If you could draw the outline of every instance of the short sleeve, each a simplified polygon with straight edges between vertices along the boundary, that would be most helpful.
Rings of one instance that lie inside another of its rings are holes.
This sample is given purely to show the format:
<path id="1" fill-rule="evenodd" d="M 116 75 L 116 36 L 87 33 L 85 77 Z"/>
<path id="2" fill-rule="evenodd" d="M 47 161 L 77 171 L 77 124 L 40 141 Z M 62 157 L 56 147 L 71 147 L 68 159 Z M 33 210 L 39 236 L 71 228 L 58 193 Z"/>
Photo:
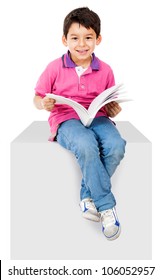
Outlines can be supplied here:
<path id="1" fill-rule="evenodd" d="M 54 62 L 51 62 L 42 73 L 39 78 L 36 84 L 35 91 L 37 96 L 38 95 L 44 97 L 46 93 L 50 93 L 52 92 L 52 88 L 55 80 L 55 71 Z"/>

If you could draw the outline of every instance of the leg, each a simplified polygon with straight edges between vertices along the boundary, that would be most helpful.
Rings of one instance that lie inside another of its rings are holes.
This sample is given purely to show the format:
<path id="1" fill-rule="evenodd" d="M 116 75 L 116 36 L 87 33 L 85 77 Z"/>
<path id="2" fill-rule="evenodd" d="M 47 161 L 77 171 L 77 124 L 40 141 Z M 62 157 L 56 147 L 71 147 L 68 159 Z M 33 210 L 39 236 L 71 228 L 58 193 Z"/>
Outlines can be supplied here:
<path id="1" fill-rule="evenodd" d="M 116 127 L 108 118 L 104 117 L 99 117 L 101 118 L 96 118 L 93 122 L 90 128 L 91 129 L 93 130 L 97 137 L 97 140 L 99 144 L 100 154 L 101 160 L 110 178 L 112 176 L 120 162 L 124 156 L 125 150 L 126 141 L 125 140 L 121 138 L 121 136 Z"/>
<path id="2" fill-rule="evenodd" d="M 76 157 L 81 169 L 83 176 L 83 185 L 81 191 L 81 199 L 85 198 L 87 194 L 92 198 L 95 204 L 98 211 L 102 211 L 106 209 L 109 209 L 115 206 L 115 199 L 111 191 L 111 185 L 109 176 L 100 158 L 100 153 L 96 135 L 95 134 L 92 129 L 84 127 L 79 120 L 72 119 L 63 123 L 58 130 L 57 141 L 64 147 L 72 152 Z"/>

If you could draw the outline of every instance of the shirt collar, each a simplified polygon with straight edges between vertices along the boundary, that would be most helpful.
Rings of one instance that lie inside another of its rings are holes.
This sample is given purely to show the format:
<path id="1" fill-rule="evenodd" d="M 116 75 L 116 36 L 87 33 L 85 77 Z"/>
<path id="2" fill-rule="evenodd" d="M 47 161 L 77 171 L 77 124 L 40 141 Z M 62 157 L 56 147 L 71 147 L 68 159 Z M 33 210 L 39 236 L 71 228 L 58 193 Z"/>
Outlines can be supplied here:
<path id="1" fill-rule="evenodd" d="M 74 63 L 70 57 L 70 52 L 68 51 L 67 53 L 62 56 L 63 66 L 63 67 L 68 68 L 75 68 L 77 65 Z M 92 70 L 99 70 L 100 66 L 99 65 L 99 59 L 95 56 L 94 52 L 92 55 L 92 59 L 91 66 Z"/>

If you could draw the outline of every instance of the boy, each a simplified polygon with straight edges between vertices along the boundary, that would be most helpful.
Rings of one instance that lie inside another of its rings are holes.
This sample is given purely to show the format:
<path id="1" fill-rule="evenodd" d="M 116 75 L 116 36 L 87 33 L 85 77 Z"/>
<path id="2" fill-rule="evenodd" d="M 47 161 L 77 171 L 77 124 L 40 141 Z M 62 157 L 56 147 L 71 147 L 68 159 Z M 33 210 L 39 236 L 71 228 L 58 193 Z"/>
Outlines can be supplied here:
<path id="1" fill-rule="evenodd" d="M 110 179 L 124 155 L 126 142 L 121 137 L 116 127 L 109 118 L 115 116 L 121 111 L 121 107 L 115 102 L 111 102 L 99 110 L 91 125 L 88 128 L 84 127 L 75 111 L 70 106 L 59 104 L 55 104 L 55 101 L 45 96 L 46 93 L 52 93 L 64 96 L 72 99 L 80 103 L 86 108 L 96 96 L 106 89 L 115 84 L 113 72 L 109 65 L 97 58 L 94 53 L 95 47 L 99 45 L 101 41 L 100 29 L 101 23 L 98 15 L 85 6 L 72 11 L 65 17 L 64 21 L 62 41 L 65 46 L 68 47 L 68 52 L 61 57 L 49 63 L 37 82 L 35 90 L 34 105 L 39 109 L 44 109 L 50 112 L 49 121 L 53 138 L 51 139 L 56 141 L 65 148 L 69 150 L 75 155 L 82 172 L 82 180 L 80 194 L 81 201 L 80 206 L 82 211 L 83 217 L 95 221 L 101 220 L 102 224 L 102 231 L 108 240 L 115 240 L 120 234 L 120 224 L 117 216 L 115 207 L 116 203 L 114 196 L 111 191 L 111 183 Z"/>

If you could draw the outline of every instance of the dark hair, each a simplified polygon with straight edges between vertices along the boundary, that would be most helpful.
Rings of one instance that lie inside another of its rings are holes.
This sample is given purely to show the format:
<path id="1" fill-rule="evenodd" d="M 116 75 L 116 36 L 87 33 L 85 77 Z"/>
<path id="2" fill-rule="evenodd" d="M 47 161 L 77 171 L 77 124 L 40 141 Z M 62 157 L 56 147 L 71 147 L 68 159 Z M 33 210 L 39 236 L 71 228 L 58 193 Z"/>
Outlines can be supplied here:
<path id="1" fill-rule="evenodd" d="M 99 16 L 94 12 L 87 7 L 81 7 L 83 8 L 78 8 L 73 10 L 66 16 L 64 20 L 63 31 L 65 37 L 67 38 L 67 35 L 69 31 L 69 29 L 73 22 L 74 23 L 78 23 L 88 29 L 91 28 L 95 31 L 97 37 L 100 35 L 101 23 Z"/>

